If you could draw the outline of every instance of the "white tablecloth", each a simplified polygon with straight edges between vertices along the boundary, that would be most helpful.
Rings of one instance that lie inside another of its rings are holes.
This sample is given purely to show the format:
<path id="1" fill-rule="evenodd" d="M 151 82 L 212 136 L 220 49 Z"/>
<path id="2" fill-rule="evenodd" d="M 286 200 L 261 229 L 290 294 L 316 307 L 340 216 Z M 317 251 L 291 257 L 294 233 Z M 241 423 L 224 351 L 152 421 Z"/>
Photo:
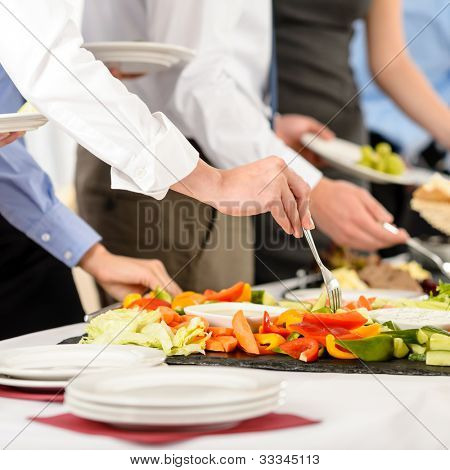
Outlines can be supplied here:
<path id="1" fill-rule="evenodd" d="M 287 381 L 287 400 L 279 412 L 287 412 L 322 420 L 320 424 L 273 432 L 204 437 L 168 446 L 172 449 L 278 449 L 282 450 L 295 449 L 438 449 L 450 446 L 450 380 L 446 377 L 378 376 L 319 373 L 302 373 L 267 371 L 267 374 L 277 375 Z M 80 434 L 33 422 L 9 445 L 10 449 L 143 449 L 140 445 L 104 437 Z M 42 411 L 45 403 L 0 398 L 0 448 L 2 448 L 29 423 L 28 418 Z M 82 334 L 84 327 L 82 323 L 0 342 L 0 355 L 2 348 L 57 343 L 63 339 Z M 65 412 L 63 404 L 51 404 L 42 412 L 42 416 L 49 416 Z"/>

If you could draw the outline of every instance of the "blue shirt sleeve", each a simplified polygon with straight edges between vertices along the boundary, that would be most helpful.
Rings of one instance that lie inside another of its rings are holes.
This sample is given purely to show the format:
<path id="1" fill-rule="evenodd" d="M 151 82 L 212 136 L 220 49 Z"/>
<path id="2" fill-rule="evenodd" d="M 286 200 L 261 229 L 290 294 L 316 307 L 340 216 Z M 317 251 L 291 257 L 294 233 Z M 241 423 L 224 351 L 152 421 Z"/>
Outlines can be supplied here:
<path id="1" fill-rule="evenodd" d="M 12 225 L 38 244 L 55 257 L 70 267 L 75 266 L 86 252 L 101 239 L 98 233 L 64 205 L 56 198 L 52 184 L 48 176 L 35 161 L 21 142 L 17 141 L 0 149 L 0 214 Z"/>

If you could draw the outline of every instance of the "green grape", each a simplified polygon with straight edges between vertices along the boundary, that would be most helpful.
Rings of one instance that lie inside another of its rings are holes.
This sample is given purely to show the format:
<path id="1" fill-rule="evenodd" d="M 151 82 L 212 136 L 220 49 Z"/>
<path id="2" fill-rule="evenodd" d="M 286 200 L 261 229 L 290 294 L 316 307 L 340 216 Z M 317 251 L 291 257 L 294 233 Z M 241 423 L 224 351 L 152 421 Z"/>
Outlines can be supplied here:
<path id="1" fill-rule="evenodd" d="M 392 152 L 392 148 L 388 143 L 380 142 L 375 147 L 375 152 L 379 154 L 379 155 L 386 156 L 391 154 Z"/>
<path id="2" fill-rule="evenodd" d="M 401 175 L 405 170 L 405 164 L 402 159 L 398 154 L 393 153 L 386 158 L 386 165 L 385 172 L 394 175 Z"/>
<path id="3" fill-rule="evenodd" d="M 377 159 L 374 166 L 373 167 L 374 169 L 381 172 L 385 172 L 386 170 L 386 162 L 385 158 L 384 158 L 378 154 L 377 155 Z"/>

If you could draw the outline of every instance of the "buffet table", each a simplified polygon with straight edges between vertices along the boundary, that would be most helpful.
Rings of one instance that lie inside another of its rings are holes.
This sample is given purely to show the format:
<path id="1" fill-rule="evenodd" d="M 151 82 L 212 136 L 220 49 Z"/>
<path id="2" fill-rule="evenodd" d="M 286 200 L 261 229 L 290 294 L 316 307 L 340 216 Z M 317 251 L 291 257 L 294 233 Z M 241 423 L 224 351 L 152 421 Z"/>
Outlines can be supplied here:
<path id="1" fill-rule="evenodd" d="M 287 393 L 286 402 L 278 411 L 298 414 L 309 418 L 321 420 L 320 424 L 279 431 L 204 437 L 169 445 L 170 449 L 277 449 L 281 450 L 294 449 L 441 449 L 450 446 L 450 434 L 447 429 L 450 418 L 450 379 L 446 377 L 335 374 L 331 373 L 308 373 L 267 371 L 266 374 L 277 374 L 287 382 Z M 85 435 L 59 429 L 38 423 L 31 423 L 8 448 L 13 449 L 144 449 L 140 445 L 99 436 Z M 35 415 L 46 407 L 40 416 L 50 416 L 65 412 L 64 405 L 0 398 L 0 444 L 2 448 L 29 423 L 27 418 Z M 55 344 L 69 337 L 81 335 L 85 327 L 82 323 L 32 334 L 0 342 L 0 355 L 3 348 L 37 345 Z M 293 284 L 292 280 L 285 285 L 270 285 L 269 290 L 276 295 Z"/>

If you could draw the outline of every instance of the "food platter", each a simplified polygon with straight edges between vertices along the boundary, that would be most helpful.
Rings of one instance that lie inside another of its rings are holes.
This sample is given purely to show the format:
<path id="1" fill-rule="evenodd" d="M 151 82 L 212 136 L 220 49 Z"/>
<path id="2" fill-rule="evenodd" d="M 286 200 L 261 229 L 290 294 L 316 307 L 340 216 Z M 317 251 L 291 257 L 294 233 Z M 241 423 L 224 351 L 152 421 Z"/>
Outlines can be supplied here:
<path id="1" fill-rule="evenodd" d="M 357 164 L 361 157 L 361 146 L 345 140 L 337 138 L 330 140 L 326 140 L 309 133 L 302 136 L 302 143 L 307 147 L 319 155 L 331 165 L 351 175 L 374 183 L 385 184 L 413 185 L 418 186 L 427 182 L 433 174 L 431 171 L 416 167 L 407 168 L 404 173 L 398 176 L 385 173 Z"/>
<path id="2" fill-rule="evenodd" d="M 0 133 L 20 132 L 31 131 L 35 130 L 44 125 L 48 122 L 47 118 L 43 115 L 37 112 L 29 113 L 21 113 L 0 114 Z"/>

